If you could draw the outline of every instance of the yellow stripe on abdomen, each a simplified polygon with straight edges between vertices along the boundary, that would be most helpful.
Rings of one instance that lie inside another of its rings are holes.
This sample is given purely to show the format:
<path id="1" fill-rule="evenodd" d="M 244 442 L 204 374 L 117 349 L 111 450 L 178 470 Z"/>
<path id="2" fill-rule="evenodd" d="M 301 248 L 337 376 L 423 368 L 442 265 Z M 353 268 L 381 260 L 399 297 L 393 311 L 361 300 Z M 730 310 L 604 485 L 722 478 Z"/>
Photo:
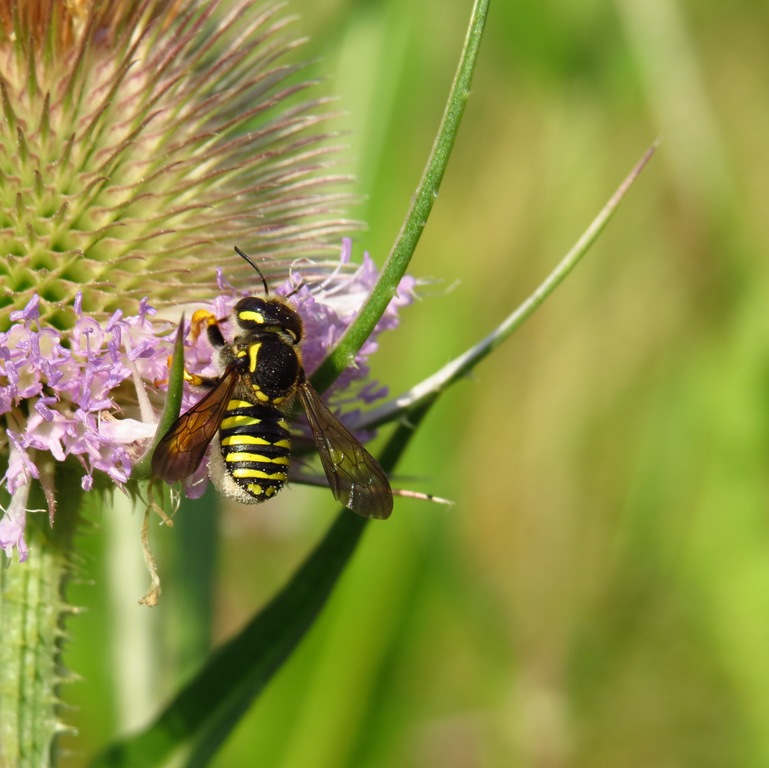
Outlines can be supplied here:
<path id="1" fill-rule="evenodd" d="M 243 479 L 258 479 L 267 480 L 284 481 L 288 475 L 283 471 L 270 473 L 257 469 L 245 467 L 236 467 L 231 469 L 231 473 L 234 478 Z"/>
<path id="2" fill-rule="evenodd" d="M 264 463 L 269 463 L 287 465 L 289 464 L 289 456 L 280 456 L 270 457 L 263 455 L 241 451 L 234 451 L 226 453 L 225 460 L 228 462 L 241 462 Z"/>
<path id="3" fill-rule="evenodd" d="M 220 430 L 226 430 L 238 427 L 254 425 L 258 425 L 261 420 L 245 415 L 226 416 L 222 421 L 220 426 Z"/>
<path id="4" fill-rule="evenodd" d="M 234 398 L 228 402 L 228 409 L 220 427 L 219 436 L 220 448 L 226 471 L 237 484 L 256 501 L 263 501 L 275 495 L 286 482 L 290 463 L 290 433 L 283 414 L 275 407 Z"/>
<path id="5" fill-rule="evenodd" d="M 248 434 L 236 434 L 227 436 L 221 439 L 221 445 L 225 446 L 252 445 L 272 445 L 269 441 L 262 437 Z"/>
<path id="6" fill-rule="evenodd" d="M 228 402 L 227 409 L 229 411 L 245 408 L 249 409 L 253 407 L 253 403 L 245 400 L 236 399 L 232 399 Z"/>

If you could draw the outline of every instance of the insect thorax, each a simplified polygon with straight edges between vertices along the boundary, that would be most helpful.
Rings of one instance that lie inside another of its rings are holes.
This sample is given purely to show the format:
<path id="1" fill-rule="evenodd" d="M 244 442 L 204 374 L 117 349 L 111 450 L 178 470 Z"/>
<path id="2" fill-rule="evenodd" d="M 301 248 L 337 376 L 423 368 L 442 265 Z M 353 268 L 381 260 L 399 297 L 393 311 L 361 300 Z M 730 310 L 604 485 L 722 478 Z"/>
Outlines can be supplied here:
<path id="1" fill-rule="evenodd" d="M 265 334 L 257 339 L 252 338 L 236 343 L 236 358 L 242 360 L 244 381 L 244 385 L 250 386 L 249 394 L 253 396 L 254 402 L 275 405 L 280 405 L 293 394 L 302 374 L 302 367 L 297 349 L 282 340 L 273 334 Z"/>

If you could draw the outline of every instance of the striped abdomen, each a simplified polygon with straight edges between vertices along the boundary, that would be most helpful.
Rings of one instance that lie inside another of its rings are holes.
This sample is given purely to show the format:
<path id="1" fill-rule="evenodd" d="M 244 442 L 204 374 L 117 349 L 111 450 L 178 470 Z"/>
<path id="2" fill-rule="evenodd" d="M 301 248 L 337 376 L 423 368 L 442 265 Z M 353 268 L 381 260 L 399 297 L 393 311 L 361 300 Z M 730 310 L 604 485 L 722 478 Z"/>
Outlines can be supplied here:
<path id="1" fill-rule="evenodd" d="M 246 401 L 234 399 L 229 402 L 226 414 L 220 426 L 219 441 L 226 471 L 238 485 L 256 501 L 264 501 L 275 495 L 286 482 L 290 457 L 290 433 L 282 413 L 271 405 L 255 405 Z"/>

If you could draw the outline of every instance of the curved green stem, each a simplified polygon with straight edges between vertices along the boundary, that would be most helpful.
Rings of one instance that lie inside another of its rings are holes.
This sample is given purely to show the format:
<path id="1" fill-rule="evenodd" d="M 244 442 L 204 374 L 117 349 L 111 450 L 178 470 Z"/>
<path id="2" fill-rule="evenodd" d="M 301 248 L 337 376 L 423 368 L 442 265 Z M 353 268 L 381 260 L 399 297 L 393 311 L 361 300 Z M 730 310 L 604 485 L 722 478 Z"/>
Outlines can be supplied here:
<path id="1" fill-rule="evenodd" d="M 460 60 L 440 126 L 429 157 L 407 215 L 375 286 L 353 322 L 348 328 L 339 343 L 312 376 L 313 385 L 320 392 L 325 391 L 341 372 L 352 364 L 356 353 L 370 336 L 390 301 L 396 294 L 398 286 L 408 267 L 438 194 L 439 188 L 452 151 L 466 103 L 469 97 L 472 77 L 476 63 L 490 0 L 475 0 L 471 17 Z"/>
<path id="2" fill-rule="evenodd" d="M 399 418 L 422 403 L 429 402 L 440 392 L 466 375 L 484 358 L 500 345 L 532 315 L 566 278 L 594 243 L 641 172 L 651 158 L 659 143 L 657 140 L 645 153 L 626 177 L 600 212 L 575 244 L 539 286 L 496 328 L 477 344 L 445 365 L 439 371 L 389 402 L 367 412 L 355 428 L 374 428 Z"/>

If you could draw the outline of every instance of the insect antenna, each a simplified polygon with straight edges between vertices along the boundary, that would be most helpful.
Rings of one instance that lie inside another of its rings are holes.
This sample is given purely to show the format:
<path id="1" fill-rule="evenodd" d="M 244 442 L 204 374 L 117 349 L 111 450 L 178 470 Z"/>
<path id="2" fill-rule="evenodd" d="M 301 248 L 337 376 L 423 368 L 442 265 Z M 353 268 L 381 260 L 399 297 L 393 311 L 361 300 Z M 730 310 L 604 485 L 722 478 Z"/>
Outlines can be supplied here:
<path id="1" fill-rule="evenodd" d="M 234 246 L 234 249 L 239 256 L 240 256 L 248 263 L 254 268 L 259 275 L 262 281 L 265 290 L 265 294 L 269 296 L 269 290 L 267 282 L 262 272 L 256 263 L 243 251 L 237 246 Z"/>

